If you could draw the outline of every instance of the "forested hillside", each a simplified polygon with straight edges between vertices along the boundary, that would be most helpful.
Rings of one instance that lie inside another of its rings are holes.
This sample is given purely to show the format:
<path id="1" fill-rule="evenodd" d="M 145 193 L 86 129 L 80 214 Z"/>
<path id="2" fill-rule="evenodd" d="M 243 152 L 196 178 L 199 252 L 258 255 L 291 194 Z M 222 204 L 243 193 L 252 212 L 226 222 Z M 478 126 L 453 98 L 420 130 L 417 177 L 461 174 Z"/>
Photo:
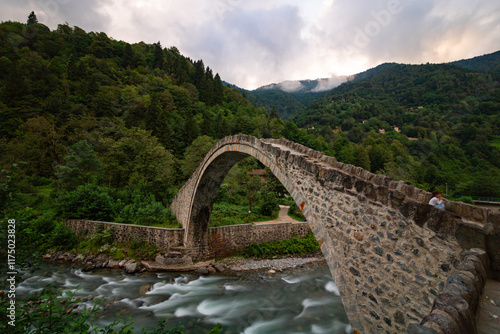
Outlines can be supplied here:
<path id="1" fill-rule="evenodd" d="M 500 51 L 490 54 L 479 56 L 473 58 L 461 60 L 450 63 L 455 66 L 463 68 L 480 72 L 489 73 L 493 73 L 500 76 Z"/>
<path id="2" fill-rule="evenodd" d="M 159 42 L 154 44 L 139 43 L 133 44 L 115 40 L 101 32 L 89 32 L 62 23 L 53 31 L 38 22 L 33 12 L 26 23 L 2 22 L 0 28 L 0 208 L 11 215 L 30 222 L 32 230 L 45 229 L 47 233 L 53 230 L 55 218 L 76 218 L 168 226 L 176 226 L 168 207 L 173 197 L 218 139 L 228 135 L 243 133 L 263 137 L 282 137 L 286 129 L 301 134 L 296 128 L 288 126 L 275 115 L 270 115 L 262 108 L 255 107 L 237 90 L 222 84 L 221 78 L 200 60 L 195 61 L 184 56 L 174 47 L 164 48 Z M 232 203 L 247 200 L 246 194 L 239 195 L 241 189 L 233 189 Z M 242 165 L 246 171 L 261 167 L 250 162 Z M 254 184 L 253 196 L 263 187 L 259 184 Z M 247 185 L 243 181 L 233 186 L 244 189 Z"/>
<path id="3" fill-rule="evenodd" d="M 255 106 L 263 108 L 270 113 L 274 109 L 282 120 L 288 120 L 304 112 L 310 103 L 325 93 L 325 91 L 317 92 L 313 91 L 318 85 L 321 80 L 302 80 L 300 81 L 289 81 L 277 84 L 270 84 L 251 91 L 229 84 L 229 86 L 237 89 L 249 99 Z M 295 88 L 293 91 L 286 91 L 283 86 L 287 87 L 291 86 Z"/>
<path id="4" fill-rule="evenodd" d="M 311 104 L 306 112 L 294 118 L 298 126 L 315 128 L 309 132 L 315 134 L 319 140 L 324 139 L 335 156 L 340 160 L 364 167 L 374 172 L 384 173 L 396 179 L 405 180 L 425 189 L 438 188 L 444 192 L 447 185 L 449 194 L 500 197 L 500 91 L 499 78 L 496 74 L 475 72 L 445 64 L 410 65 L 394 64 L 383 64 L 336 88 Z"/>
<path id="5" fill-rule="evenodd" d="M 117 41 L 101 32 L 87 32 L 63 23 L 53 31 L 38 22 L 33 13 L 27 23 L 5 22 L 0 24 L 0 203 L 2 209 L 35 223 L 37 229 L 53 231 L 55 218 L 81 218 L 169 226 L 175 225 L 175 220 L 167 209 L 173 197 L 217 140 L 227 135 L 243 133 L 261 137 L 287 138 L 336 157 L 340 160 L 411 183 L 428 190 L 437 188 L 452 195 L 500 196 L 499 83 L 495 74 L 473 72 L 450 65 L 411 65 L 386 64 L 351 82 L 342 85 L 316 100 L 292 121 L 282 121 L 275 110 L 271 112 L 255 106 L 239 91 L 223 84 L 221 78 L 200 60 L 195 61 L 183 56 L 175 47 L 163 48 L 160 42 L 152 44 Z M 271 194 L 284 193 L 274 181 L 263 185 L 247 175 L 261 166 L 253 162 L 244 162 L 230 177 L 217 202 L 217 224 L 226 224 L 243 218 L 225 219 L 242 203 L 253 207 L 258 214 L 271 215 L 277 201 Z"/>

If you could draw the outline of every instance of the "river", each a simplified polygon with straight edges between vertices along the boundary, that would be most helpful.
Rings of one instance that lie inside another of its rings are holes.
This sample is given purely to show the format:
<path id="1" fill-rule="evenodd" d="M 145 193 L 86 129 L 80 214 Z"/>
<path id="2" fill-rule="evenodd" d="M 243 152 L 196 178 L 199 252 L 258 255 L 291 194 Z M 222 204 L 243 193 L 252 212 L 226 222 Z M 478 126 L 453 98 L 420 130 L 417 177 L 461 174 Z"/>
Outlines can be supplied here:
<path id="1" fill-rule="evenodd" d="M 184 273 L 152 273 L 148 272 L 135 275 L 126 275 L 120 270 L 103 269 L 84 274 L 80 269 L 61 264 L 43 264 L 36 272 L 24 274 L 23 281 L 18 285 L 17 292 L 20 297 L 39 292 L 45 286 L 52 283 L 66 291 L 75 291 L 75 295 L 83 299 L 83 304 L 90 307 L 93 302 L 85 300 L 90 297 L 105 297 L 107 306 L 93 325 L 105 326 L 111 323 L 118 315 L 122 318 L 132 320 L 137 333 L 141 332 L 142 328 L 153 329 L 160 318 L 167 317 L 169 326 L 181 323 L 186 334 L 197 334 L 208 333 L 219 321 L 223 326 L 222 333 L 262 334 L 267 333 L 279 334 L 284 333 L 320 333 L 337 334 L 352 333 L 337 289 L 328 268 L 324 262 L 317 262 L 269 275 L 266 271 L 242 272 L 227 276 L 219 275 L 200 277 Z"/>

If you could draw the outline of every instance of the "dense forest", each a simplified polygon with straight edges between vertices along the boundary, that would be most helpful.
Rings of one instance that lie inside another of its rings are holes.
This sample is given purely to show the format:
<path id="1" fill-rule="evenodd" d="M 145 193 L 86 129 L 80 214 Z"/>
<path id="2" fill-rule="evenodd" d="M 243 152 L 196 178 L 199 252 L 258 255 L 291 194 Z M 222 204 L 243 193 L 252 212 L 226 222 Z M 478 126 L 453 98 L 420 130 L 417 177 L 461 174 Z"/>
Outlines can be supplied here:
<path id="1" fill-rule="evenodd" d="M 357 165 L 430 190 L 437 188 L 451 195 L 500 196 L 499 76 L 475 59 L 473 64 L 484 69 L 481 73 L 451 65 L 413 65 L 385 64 L 362 74 L 311 102 L 310 97 L 296 97 L 307 109 L 295 113 L 292 122 L 280 119 L 278 111 L 267 102 L 258 108 L 245 97 L 246 93 L 224 84 L 220 77 L 201 61 L 184 57 L 175 47 L 164 48 L 161 44 L 129 43 L 112 39 L 102 32 L 86 32 L 80 28 L 61 23 L 54 31 L 38 22 L 33 12 L 26 23 L 4 22 L 0 24 L 0 208 L 10 215 L 28 223 L 34 233 L 62 233 L 46 240 L 46 247 L 72 241 L 56 220 L 67 218 L 79 218 L 164 226 L 178 226 L 168 208 L 173 197 L 217 140 L 228 135 L 242 133 L 264 138 L 286 138 L 337 157 L 341 161 Z M 285 191 L 270 174 L 264 180 L 248 176 L 252 171 L 264 167 L 252 159 L 244 161 L 228 176 L 216 202 L 212 222 L 213 226 L 263 219 L 272 216 Z M 497 63 L 489 57 L 488 64 Z"/>
<path id="2" fill-rule="evenodd" d="M 486 196 L 500 197 L 500 87 L 498 74 L 475 72 L 448 64 L 405 65 L 401 64 L 383 64 L 334 89 L 312 103 L 306 112 L 292 118 L 298 126 L 313 128 L 310 133 L 328 144 L 330 152 L 342 161 L 361 166 L 374 172 L 381 173 L 409 182 L 428 190 L 436 188 L 451 195 Z"/>

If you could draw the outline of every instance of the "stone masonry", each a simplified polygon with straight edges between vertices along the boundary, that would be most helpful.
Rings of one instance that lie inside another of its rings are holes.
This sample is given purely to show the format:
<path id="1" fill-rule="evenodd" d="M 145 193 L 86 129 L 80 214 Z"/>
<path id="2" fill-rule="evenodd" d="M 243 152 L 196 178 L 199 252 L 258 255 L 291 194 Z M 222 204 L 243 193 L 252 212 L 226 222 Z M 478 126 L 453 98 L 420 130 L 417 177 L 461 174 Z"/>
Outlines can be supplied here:
<path id="1" fill-rule="evenodd" d="M 287 189 L 301 209 L 321 247 L 338 288 L 354 333 L 403 333 L 410 323 L 419 323 L 430 313 L 434 300 L 444 289 L 446 280 L 460 263 L 460 254 L 466 249 L 477 247 L 486 249 L 494 271 L 500 269 L 500 216 L 484 209 L 462 203 L 448 202 L 446 212 L 426 204 L 431 196 L 428 192 L 384 176 L 371 173 L 361 168 L 337 162 L 334 158 L 287 140 L 259 139 L 244 134 L 221 139 L 211 150 L 191 178 L 179 192 L 172 204 L 172 210 L 184 228 L 184 247 L 195 259 L 210 256 L 209 239 L 208 224 L 215 196 L 226 174 L 235 163 L 251 154 L 269 168 Z"/>

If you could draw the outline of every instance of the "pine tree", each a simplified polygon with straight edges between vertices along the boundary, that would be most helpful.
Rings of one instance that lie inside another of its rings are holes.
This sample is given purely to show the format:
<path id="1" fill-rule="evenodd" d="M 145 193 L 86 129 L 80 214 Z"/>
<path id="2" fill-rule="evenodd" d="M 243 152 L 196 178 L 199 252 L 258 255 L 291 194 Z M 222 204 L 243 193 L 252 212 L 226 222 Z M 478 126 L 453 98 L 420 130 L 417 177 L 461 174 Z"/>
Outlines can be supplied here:
<path id="1" fill-rule="evenodd" d="M 222 104 L 224 98 L 223 85 L 220 77 L 218 73 L 215 76 L 214 80 L 213 93 L 213 103 L 216 104 Z"/>
<path id="2" fill-rule="evenodd" d="M 123 54 L 123 65 L 126 67 L 132 67 L 134 60 L 134 54 L 131 45 L 127 43 L 124 49 Z"/>
<path id="3" fill-rule="evenodd" d="M 34 12 L 33 10 L 29 15 L 28 18 L 27 23 L 28 25 L 32 25 L 38 23 L 38 21 L 35 13 Z"/>
<path id="4" fill-rule="evenodd" d="M 161 46 L 160 42 L 153 44 L 154 49 L 153 68 L 155 68 L 164 69 L 164 65 L 165 59 L 162 47 Z"/>
<path id="5" fill-rule="evenodd" d="M 275 107 L 273 107 L 269 116 L 269 117 L 271 120 L 275 118 L 278 118 L 279 120 L 279 116 L 277 111 Z"/>

